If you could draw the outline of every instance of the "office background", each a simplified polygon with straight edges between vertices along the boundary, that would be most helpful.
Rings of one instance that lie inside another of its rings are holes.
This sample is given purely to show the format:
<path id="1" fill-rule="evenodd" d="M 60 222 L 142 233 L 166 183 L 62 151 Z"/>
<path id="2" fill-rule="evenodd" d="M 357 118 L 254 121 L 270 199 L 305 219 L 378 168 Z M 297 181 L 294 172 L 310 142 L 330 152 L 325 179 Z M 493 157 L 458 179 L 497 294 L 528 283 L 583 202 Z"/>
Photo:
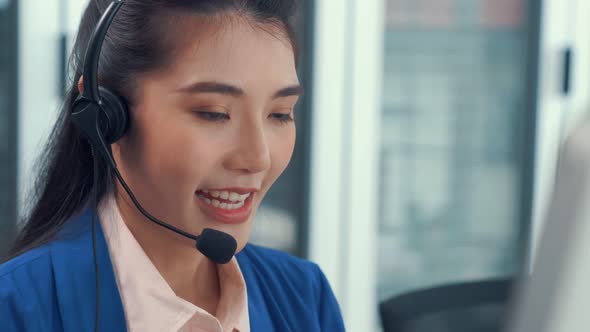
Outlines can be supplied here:
<path id="1" fill-rule="evenodd" d="M 376 304 L 394 295 L 443 283 L 513 275 L 527 266 L 533 253 L 550 192 L 559 143 L 590 103 L 590 25 L 581 13 L 590 13 L 590 4 L 583 0 L 303 0 L 298 24 L 303 53 L 299 74 L 307 92 L 298 107 L 298 140 L 295 155 L 288 169 L 269 194 L 257 217 L 251 241 L 294 253 L 318 262 L 332 283 L 350 332 L 380 330 Z M 63 90 L 65 57 L 69 50 L 85 0 L 0 0 L 0 250 L 4 252 L 13 236 L 18 215 L 26 211 L 27 191 L 32 185 L 35 162 L 59 108 Z"/>

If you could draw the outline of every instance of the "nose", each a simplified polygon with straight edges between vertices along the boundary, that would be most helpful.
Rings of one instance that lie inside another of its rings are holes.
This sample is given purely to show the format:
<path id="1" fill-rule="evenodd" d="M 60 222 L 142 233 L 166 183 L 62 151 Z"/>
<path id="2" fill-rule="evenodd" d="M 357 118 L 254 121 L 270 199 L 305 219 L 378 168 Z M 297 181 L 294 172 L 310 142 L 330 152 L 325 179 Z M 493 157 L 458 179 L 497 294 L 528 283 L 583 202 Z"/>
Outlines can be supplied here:
<path id="1" fill-rule="evenodd" d="M 241 126 L 236 144 L 236 148 L 231 151 L 226 159 L 224 166 L 228 169 L 251 173 L 257 173 L 262 172 L 270 168 L 271 162 L 270 152 L 267 138 L 262 124 L 254 123 L 248 123 Z"/>

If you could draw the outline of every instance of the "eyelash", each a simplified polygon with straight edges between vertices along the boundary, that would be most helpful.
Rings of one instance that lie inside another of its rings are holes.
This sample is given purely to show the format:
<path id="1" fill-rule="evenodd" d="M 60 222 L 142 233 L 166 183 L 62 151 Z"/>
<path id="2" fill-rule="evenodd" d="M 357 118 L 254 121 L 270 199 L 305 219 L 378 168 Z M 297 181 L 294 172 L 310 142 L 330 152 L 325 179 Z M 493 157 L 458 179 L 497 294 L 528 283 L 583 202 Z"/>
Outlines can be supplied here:
<path id="1" fill-rule="evenodd" d="M 221 112 L 198 111 L 197 111 L 197 115 L 203 119 L 207 121 L 216 122 L 223 122 L 227 120 L 229 120 L 229 118 L 228 114 Z"/>
<path id="2" fill-rule="evenodd" d="M 196 111 L 197 115 L 201 118 L 207 121 L 214 122 L 224 122 L 230 119 L 227 113 L 220 112 L 200 111 Z M 286 114 L 287 113 L 272 113 L 270 116 L 281 124 L 286 124 L 290 122 L 294 121 L 294 119 L 290 113 Z"/>
<path id="3" fill-rule="evenodd" d="M 272 113 L 271 116 L 282 124 L 286 124 L 294 121 L 294 119 L 291 114 L 292 113 Z"/>

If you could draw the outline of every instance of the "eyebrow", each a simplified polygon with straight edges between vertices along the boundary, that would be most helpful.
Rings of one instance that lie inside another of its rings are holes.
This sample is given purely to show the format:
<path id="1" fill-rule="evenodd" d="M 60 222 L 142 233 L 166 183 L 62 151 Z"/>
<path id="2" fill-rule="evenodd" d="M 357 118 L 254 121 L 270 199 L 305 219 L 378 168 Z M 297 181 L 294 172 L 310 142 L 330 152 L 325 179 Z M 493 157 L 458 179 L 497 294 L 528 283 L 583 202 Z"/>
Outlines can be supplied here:
<path id="1" fill-rule="evenodd" d="M 233 97 L 240 97 L 246 94 L 241 88 L 230 84 L 212 81 L 206 81 L 204 82 L 197 82 L 180 88 L 175 91 L 187 93 L 215 93 L 232 96 Z M 299 96 L 303 94 L 303 87 L 298 84 L 283 88 L 277 91 L 273 94 L 272 99 L 293 96 Z"/>

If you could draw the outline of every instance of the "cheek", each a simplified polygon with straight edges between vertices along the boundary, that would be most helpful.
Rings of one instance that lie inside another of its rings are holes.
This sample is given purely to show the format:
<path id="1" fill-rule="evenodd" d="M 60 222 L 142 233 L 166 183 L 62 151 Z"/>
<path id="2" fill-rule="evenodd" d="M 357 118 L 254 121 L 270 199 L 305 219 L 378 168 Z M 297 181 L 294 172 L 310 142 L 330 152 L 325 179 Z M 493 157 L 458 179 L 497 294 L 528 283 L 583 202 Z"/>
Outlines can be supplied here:
<path id="1" fill-rule="evenodd" d="M 295 126 L 291 126 L 288 128 L 284 128 L 284 133 L 275 136 L 268 142 L 272 160 L 270 174 L 271 172 L 272 183 L 279 177 L 288 165 L 291 159 L 294 149 L 296 136 L 295 131 Z"/>
<path id="2" fill-rule="evenodd" d="M 143 148 L 142 157 L 144 164 L 141 168 L 146 168 L 153 185 L 170 194 L 176 196 L 194 191 L 202 175 L 215 159 L 215 150 L 212 145 L 208 144 L 207 137 L 185 121 L 179 121 L 178 117 L 170 117 L 166 119 L 160 119 L 151 123 L 158 123 L 157 127 L 153 125 L 145 126 L 141 139 Z"/>

